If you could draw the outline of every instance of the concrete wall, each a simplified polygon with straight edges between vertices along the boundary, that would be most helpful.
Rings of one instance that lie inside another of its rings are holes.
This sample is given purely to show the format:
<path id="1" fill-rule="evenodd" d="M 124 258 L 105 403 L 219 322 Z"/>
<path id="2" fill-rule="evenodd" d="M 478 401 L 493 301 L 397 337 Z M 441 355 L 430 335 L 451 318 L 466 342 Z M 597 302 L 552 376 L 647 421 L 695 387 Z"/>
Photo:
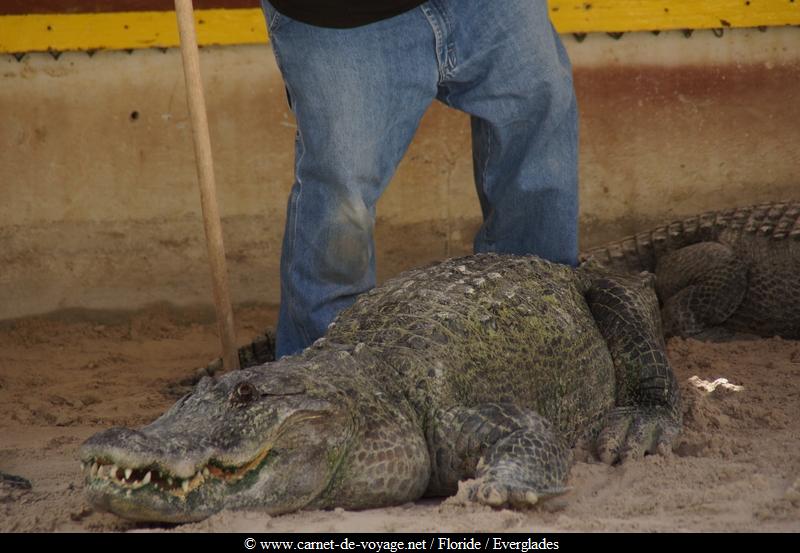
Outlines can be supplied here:
<path id="1" fill-rule="evenodd" d="M 180 306 L 210 305 L 210 286 L 179 53 L 172 49 L 125 52 L 42 54 L 0 58 L 0 320 L 67 309 L 133 309 L 164 300 Z M 694 33 L 628 34 L 619 39 L 591 34 L 582 41 L 564 37 L 574 63 L 581 114 L 581 208 L 582 245 L 590 246 L 680 215 L 765 200 L 800 196 L 800 28 L 775 28 L 764 32 L 749 30 L 729 31 L 720 39 L 708 31 Z M 268 46 L 204 48 L 202 60 L 234 303 L 278 302 L 277 267 L 285 204 L 291 181 L 294 126 L 277 69 Z M 380 279 L 434 259 L 468 253 L 480 217 L 472 182 L 468 118 L 437 104 L 429 112 L 378 210 L 377 235 Z"/>

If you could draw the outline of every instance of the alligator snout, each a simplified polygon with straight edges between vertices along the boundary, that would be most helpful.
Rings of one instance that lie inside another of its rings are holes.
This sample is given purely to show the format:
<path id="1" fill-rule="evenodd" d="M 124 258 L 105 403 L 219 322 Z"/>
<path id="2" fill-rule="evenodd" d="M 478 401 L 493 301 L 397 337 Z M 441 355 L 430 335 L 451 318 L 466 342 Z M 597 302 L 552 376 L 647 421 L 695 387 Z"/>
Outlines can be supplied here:
<path id="1" fill-rule="evenodd" d="M 138 430 L 120 427 L 115 427 L 95 434 L 84 443 L 81 448 L 81 454 L 83 458 L 83 452 L 91 452 L 99 448 L 120 447 L 129 448 L 143 452 L 152 448 L 153 441 L 147 437 L 144 433 Z"/>
<path id="2" fill-rule="evenodd" d="M 196 468 L 203 460 L 202 452 L 195 450 L 197 444 L 179 437 L 173 437 L 168 441 L 151 434 L 147 434 L 139 430 L 116 427 L 99 433 L 88 439 L 80 449 L 80 457 L 83 464 L 96 463 L 100 466 L 109 465 L 134 470 L 161 467 L 177 477 L 186 478 L 193 476 L 196 472 Z"/>

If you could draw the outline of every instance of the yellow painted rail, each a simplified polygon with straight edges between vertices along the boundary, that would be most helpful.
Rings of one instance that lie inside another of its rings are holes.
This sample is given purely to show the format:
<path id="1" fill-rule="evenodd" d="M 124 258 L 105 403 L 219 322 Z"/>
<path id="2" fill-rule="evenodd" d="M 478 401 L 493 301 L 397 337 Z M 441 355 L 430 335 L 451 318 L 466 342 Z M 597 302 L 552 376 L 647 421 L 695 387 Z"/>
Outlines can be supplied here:
<path id="1" fill-rule="evenodd" d="M 178 45 L 178 35 L 175 11 L 142 11 L 106 13 L 15 15 L 0 16 L 0 52 L 9 53 L 56 50 L 130 49 L 156 47 L 172 47 Z M 201 45 L 254 43 L 267 41 L 266 28 L 263 15 L 259 9 L 212 9 L 195 11 L 195 20 L 197 24 L 198 41 Z"/>
<path id="2" fill-rule="evenodd" d="M 686 29 L 710 29 L 736 27 L 780 26 L 800 24 L 800 0 L 587 0 L 583 1 L 567 0 L 549 0 L 552 22 L 561 33 L 613 32 Z"/>
<path id="3" fill-rule="evenodd" d="M 617 32 L 656 30 L 800 25 L 800 0 L 549 0 L 552 21 L 560 33 Z M 11 53 L 21 52 L 172 47 L 178 44 L 177 27 L 174 12 L 144 12 L 14 15 L 0 16 L 0 52 Z M 196 11 L 199 42 L 204 45 L 240 44 L 266 42 L 266 31 L 263 16 L 259 9 L 210 9 Z"/>

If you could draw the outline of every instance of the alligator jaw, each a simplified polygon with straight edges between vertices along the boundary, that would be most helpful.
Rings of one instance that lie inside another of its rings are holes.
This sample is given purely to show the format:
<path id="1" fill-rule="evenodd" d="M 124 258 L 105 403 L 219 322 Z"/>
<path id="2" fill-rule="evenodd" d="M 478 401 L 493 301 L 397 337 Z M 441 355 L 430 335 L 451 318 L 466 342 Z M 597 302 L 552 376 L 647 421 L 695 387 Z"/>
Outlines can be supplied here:
<path id="1" fill-rule="evenodd" d="M 193 499 L 203 498 L 199 503 L 208 503 L 209 496 L 223 496 L 215 493 L 203 493 L 213 488 L 223 489 L 236 484 L 259 469 L 271 450 L 271 444 L 262 449 L 248 461 L 238 465 L 227 465 L 212 458 L 187 478 L 176 476 L 165 468 L 152 464 L 140 467 L 127 467 L 107 456 L 90 457 L 81 464 L 91 502 L 97 507 L 133 520 L 160 520 L 168 522 L 183 522 L 206 517 L 209 513 L 189 515 L 185 505 Z M 220 503 L 211 509 L 211 513 L 219 510 L 224 506 Z M 156 509 L 155 504 L 162 504 L 166 510 Z"/>
<path id="2" fill-rule="evenodd" d="M 112 461 L 99 458 L 90 458 L 88 462 L 80 463 L 88 483 L 95 480 L 104 480 L 114 485 L 122 491 L 136 490 L 149 485 L 154 489 L 163 491 L 179 497 L 184 496 L 196 489 L 208 480 L 216 480 L 229 484 L 237 482 L 259 466 L 269 453 L 271 447 L 265 447 L 250 460 L 240 465 L 232 466 L 227 466 L 222 463 L 212 459 L 187 478 L 176 476 L 167 470 L 152 466 L 132 468 L 123 466 Z"/>

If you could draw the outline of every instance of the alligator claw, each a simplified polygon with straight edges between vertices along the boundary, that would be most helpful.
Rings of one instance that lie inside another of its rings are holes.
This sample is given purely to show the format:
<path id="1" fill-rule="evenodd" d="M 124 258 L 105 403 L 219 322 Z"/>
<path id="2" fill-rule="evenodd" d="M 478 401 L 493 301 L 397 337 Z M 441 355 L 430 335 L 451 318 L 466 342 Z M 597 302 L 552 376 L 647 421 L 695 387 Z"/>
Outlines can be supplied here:
<path id="1" fill-rule="evenodd" d="M 662 408 L 650 408 L 629 407 L 615 409 L 609 416 L 605 426 L 598 436 L 597 443 L 597 451 L 600 459 L 607 464 L 623 463 L 629 460 L 641 458 L 648 454 L 665 454 L 671 451 L 671 444 L 679 433 L 680 425 L 671 414 Z"/>
<path id="2" fill-rule="evenodd" d="M 505 483 L 491 477 L 486 476 L 459 482 L 456 500 L 466 503 L 476 503 L 485 505 L 495 508 L 502 508 L 507 507 L 517 509 L 531 508 L 545 500 L 568 492 L 570 488 L 562 488 L 538 491 L 522 484 Z"/>
<path id="3" fill-rule="evenodd" d="M 539 501 L 539 495 L 531 489 L 504 484 L 493 479 L 477 478 L 460 482 L 458 496 L 462 501 L 483 504 L 494 508 L 509 507 L 520 509 L 534 507 Z"/>

